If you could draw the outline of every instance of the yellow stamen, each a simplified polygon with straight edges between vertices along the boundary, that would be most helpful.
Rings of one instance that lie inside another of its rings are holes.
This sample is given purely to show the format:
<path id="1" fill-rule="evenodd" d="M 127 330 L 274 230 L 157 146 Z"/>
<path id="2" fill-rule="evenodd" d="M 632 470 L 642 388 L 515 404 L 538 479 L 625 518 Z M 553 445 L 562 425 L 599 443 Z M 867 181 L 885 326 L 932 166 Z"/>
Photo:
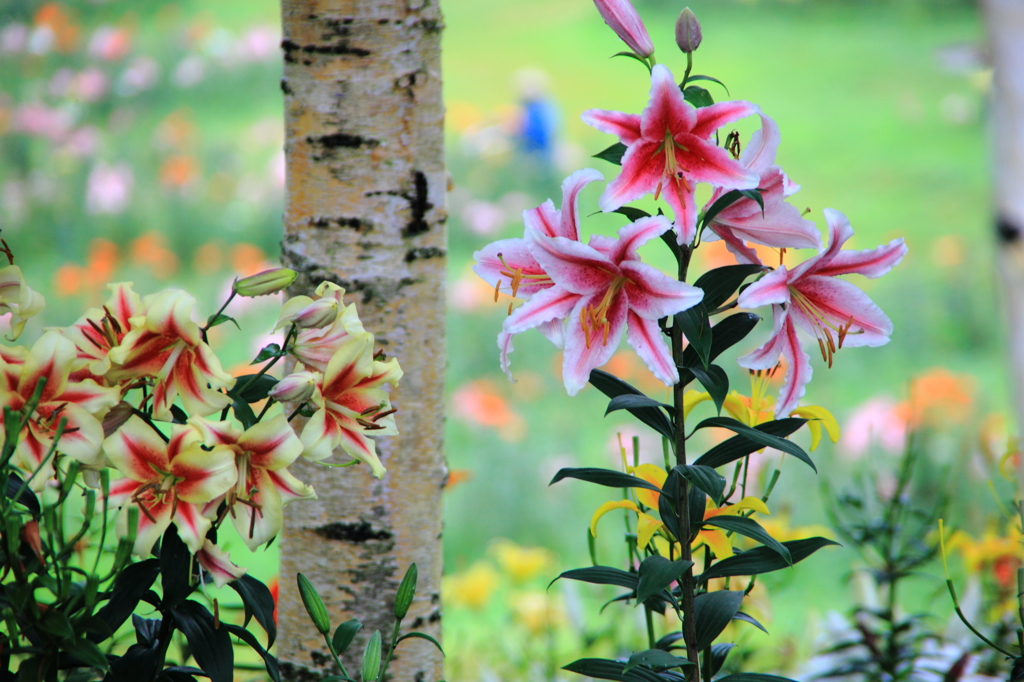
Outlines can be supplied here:
<path id="1" fill-rule="evenodd" d="M 580 312 L 580 323 L 584 333 L 586 346 L 589 350 L 597 333 L 600 328 L 601 333 L 602 345 L 607 345 L 610 334 L 610 323 L 607 318 L 607 314 L 618 293 L 628 280 L 625 276 L 618 275 L 606 291 L 604 296 L 596 306 L 592 305 L 585 306 Z"/>

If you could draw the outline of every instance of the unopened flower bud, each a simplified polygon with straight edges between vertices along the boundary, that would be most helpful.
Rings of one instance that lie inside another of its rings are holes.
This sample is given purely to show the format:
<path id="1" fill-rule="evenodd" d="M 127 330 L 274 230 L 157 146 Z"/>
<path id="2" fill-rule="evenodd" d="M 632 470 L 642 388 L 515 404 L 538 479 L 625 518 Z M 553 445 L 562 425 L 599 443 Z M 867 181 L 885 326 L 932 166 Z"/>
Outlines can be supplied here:
<path id="1" fill-rule="evenodd" d="M 297 276 L 297 272 L 288 268 L 275 268 L 235 281 L 234 290 L 237 295 L 248 297 L 253 297 L 272 294 L 283 290 L 292 284 Z"/>
<path id="2" fill-rule="evenodd" d="M 638 56 L 646 59 L 654 53 L 654 46 L 642 21 L 636 9 L 629 0 L 594 0 L 596 6 L 604 21 L 633 52 Z"/>
<path id="3" fill-rule="evenodd" d="M 329 298 L 324 298 L 312 302 L 293 316 L 291 322 L 300 328 L 319 328 L 331 324 L 336 319 L 338 312 L 338 303 L 335 299 Z"/>
<path id="4" fill-rule="evenodd" d="M 317 377 L 313 372 L 301 371 L 286 376 L 282 379 L 269 391 L 268 395 L 279 402 L 290 402 L 295 403 L 304 402 L 312 397 L 316 387 Z"/>
<path id="5" fill-rule="evenodd" d="M 680 14 L 676 22 L 675 31 L 676 42 L 680 50 L 684 53 L 691 53 L 697 50 L 702 40 L 702 33 L 700 24 L 695 15 L 687 6 Z"/>

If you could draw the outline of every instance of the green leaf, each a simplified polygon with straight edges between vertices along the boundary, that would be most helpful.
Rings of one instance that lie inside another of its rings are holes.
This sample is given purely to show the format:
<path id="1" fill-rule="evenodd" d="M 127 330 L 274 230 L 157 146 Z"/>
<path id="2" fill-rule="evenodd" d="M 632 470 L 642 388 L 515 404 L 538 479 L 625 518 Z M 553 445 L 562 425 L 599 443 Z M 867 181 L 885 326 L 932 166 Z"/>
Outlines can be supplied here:
<path id="1" fill-rule="evenodd" d="M 372 682 L 376 680 L 380 670 L 381 660 L 381 634 L 379 630 L 375 630 L 369 639 L 364 650 L 362 662 L 362 678 L 363 682 Z"/>
<path id="2" fill-rule="evenodd" d="M 711 328 L 712 339 L 709 358 L 712 362 L 723 352 L 746 337 L 761 319 L 758 315 L 751 313 L 738 313 L 721 320 Z M 688 346 L 683 352 L 683 368 L 680 373 L 682 385 L 689 383 L 694 377 L 688 368 L 702 364 L 696 350 Z"/>
<path id="3" fill-rule="evenodd" d="M 41 507 L 38 499 L 34 493 L 29 487 L 24 485 L 24 481 L 17 473 L 9 473 L 4 493 L 4 498 L 11 499 L 18 496 L 15 502 L 25 507 L 34 517 L 38 518 L 41 514 Z"/>
<path id="4" fill-rule="evenodd" d="M 227 584 L 239 594 L 245 607 L 246 613 L 246 624 L 248 624 L 248 614 L 253 615 L 266 632 L 268 637 L 267 649 L 274 645 L 276 638 L 276 626 L 274 620 L 274 613 L 275 605 L 273 597 L 268 587 L 260 581 L 248 574 Z"/>
<path id="5" fill-rule="evenodd" d="M 657 674 L 644 668 L 635 668 L 625 673 L 626 664 L 616 661 L 592 658 L 578 660 L 563 667 L 563 669 L 596 679 L 616 680 L 622 682 L 666 682 L 663 678 Z"/>
<path id="6" fill-rule="evenodd" d="M 395 641 L 395 645 L 406 639 L 413 638 L 417 638 L 426 640 L 430 642 L 441 652 L 443 657 L 445 656 L 443 649 L 437 640 L 427 634 L 419 632 L 410 632 L 401 636 Z"/>
<path id="7" fill-rule="evenodd" d="M 394 605 L 394 613 L 396 618 L 400 621 L 405 618 L 412 603 L 414 597 L 417 582 L 418 572 L 416 564 L 412 563 L 407 570 L 397 590 Z"/>
<path id="8" fill-rule="evenodd" d="M 163 594 L 160 607 L 165 610 L 177 607 L 192 593 L 193 589 L 191 582 L 193 557 L 190 551 L 178 534 L 176 526 L 172 523 L 163 534 L 160 547 L 160 569 Z"/>
<path id="9" fill-rule="evenodd" d="M 630 656 L 623 671 L 625 673 L 641 665 L 662 670 L 679 667 L 692 666 L 692 662 L 685 658 L 675 656 L 664 650 L 655 648 L 635 653 Z"/>
<path id="10" fill-rule="evenodd" d="M 797 682 L 789 678 L 768 674 L 754 673 L 737 673 L 719 678 L 714 682 Z"/>
<path id="11" fill-rule="evenodd" d="M 617 471 L 599 468 L 563 468 L 558 471 L 549 484 L 550 485 L 567 478 L 578 479 L 607 487 L 620 488 L 642 488 L 661 493 L 662 489 L 644 479 Z"/>
<path id="12" fill-rule="evenodd" d="M 701 651 L 710 646 L 721 633 L 739 610 L 744 596 L 743 591 L 718 590 L 699 594 L 694 598 L 694 616 L 697 640 L 696 649 Z"/>
<path id="13" fill-rule="evenodd" d="M 680 475 L 709 496 L 718 505 L 722 504 L 726 479 L 719 474 L 714 468 L 700 465 L 679 465 L 674 468 Z"/>
<path id="14" fill-rule="evenodd" d="M 706 107 L 714 104 L 714 100 L 709 91 L 699 86 L 688 86 L 683 91 L 684 97 L 686 101 L 696 108 Z"/>
<path id="15" fill-rule="evenodd" d="M 743 190 L 738 190 L 743 196 L 756 202 L 760 206 L 763 218 L 765 209 L 762 193 L 757 189 L 745 189 Z"/>
<path id="16" fill-rule="evenodd" d="M 746 198 L 756 200 L 761 206 L 763 212 L 763 200 L 758 192 L 756 198 L 748 192 L 756 192 L 756 190 L 730 190 L 717 199 L 707 210 L 702 219 L 700 224 L 702 228 L 713 222 L 717 215 L 735 203 Z"/>
<path id="17" fill-rule="evenodd" d="M 64 638 L 71 639 L 75 637 L 75 632 L 68 617 L 63 612 L 58 609 L 49 609 L 38 623 L 40 629 L 58 638 Z"/>
<path id="18" fill-rule="evenodd" d="M 650 72 L 651 68 L 650 65 L 647 61 L 640 57 L 632 51 L 622 51 L 612 55 L 612 58 L 617 57 L 628 57 L 633 59 L 643 64 Z"/>
<path id="19" fill-rule="evenodd" d="M 134 611 L 142 597 L 150 588 L 160 574 L 160 559 L 152 558 L 126 566 L 117 576 L 113 588 L 106 596 L 109 601 L 96 613 L 97 617 L 106 623 L 109 633 L 116 632 Z M 106 636 L 94 635 L 89 638 L 95 642 L 102 641 Z"/>
<path id="20" fill-rule="evenodd" d="M 683 333 L 700 361 L 700 366 L 707 368 L 711 359 L 712 329 L 710 325 L 707 311 L 702 302 L 675 315 L 675 323 L 680 325 Z"/>
<path id="21" fill-rule="evenodd" d="M 621 165 L 621 160 L 627 149 L 626 145 L 619 143 L 615 143 L 597 154 L 593 155 L 593 158 L 598 158 L 607 161 L 616 165 Z"/>
<path id="22" fill-rule="evenodd" d="M 720 643 L 718 644 L 713 644 L 710 649 L 710 656 L 705 657 L 703 676 L 706 680 L 710 680 L 718 673 L 725 662 L 729 653 L 736 645 L 735 643 Z"/>
<path id="23" fill-rule="evenodd" d="M 788 564 L 792 566 L 792 558 L 790 552 L 784 545 L 774 538 L 756 521 L 750 517 L 720 515 L 705 520 L 703 524 L 721 528 L 752 539 L 759 542 L 777 552 Z"/>
<path id="24" fill-rule="evenodd" d="M 236 328 L 240 329 L 240 327 L 235 319 L 222 313 L 211 315 L 206 322 L 206 328 L 209 329 L 227 322 L 235 323 Z"/>
<path id="25" fill-rule="evenodd" d="M 709 81 L 718 84 L 726 90 L 727 96 L 729 93 L 728 88 L 719 80 L 709 76 L 701 75 L 692 75 L 687 78 L 687 82 L 696 81 Z"/>
<path id="26" fill-rule="evenodd" d="M 332 644 L 336 653 L 340 656 L 347 650 L 357 633 L 363 626 L 359 620 L 355 619 L 351 619 L 339 625 L 334 634 L 332 640 Z"/>
<path id="27" fill-rule="evenodd" d="M 605 416 L 613 412 L 626 409 L 630 410 L 645 407 L 664 408 L 670 410 L 674 409 L 672 406 L 650 398 L 645 395 L 624 394 L 615 397 L 610 401 L 606 410 Z"/>
<path id="28" fill-rule="evenodd" d="M 703 465 L 715 468 L 719 467 L 742 458 L 762 448 L 763 446 L 741 435 L 737 435 L 717 445 L 696 460 L 695 464 Z M 765 433 L 782 438 L 794 433 L 807 421 L 799 418 L 785 418 L 760 424 L 755 428 Z"/>
<path id="29" fill-rule="evenodd" d="M 326 607 L 323 602 L 316 589 L 312 584 L 302 573 L 297 573 L 297 582 L 303 604 L 314 625 L 322 635 L 327 635 L 330 631 L 330 620 Z"/>
<path id="30" fill-rule="evenodd" d="M 638 578 L 637 574 L 611 567 L 600 566 L 567 570 L 555 578 L 551 584 L 562 578 L 595 584 L 612 585 L 629 588 L 636 590 L 638 583 Z"/>
<path id="31" fill-rule="evenodd" d="M 704 297 L 702 301 L 708 310 L 714 310 L 723 304 L 732 296 L 747 277 L 768 270 L 764 265 L 740 264 L 720 267 L 710 270 L 697 279 L 694 285 L 704 291 Z"/>
<path id="32" fill-rule="evenodd" d="M 713 578 L 732 576 L 747 576 L 758 575 L 789 567 L 791 564 L 775 551 L 767 547 L 759 547 L 736 554 L 713 565 L 699 577 L 699 581 L 704 582 Z M 839 546 L 839 543 L 820 537 L 814 537 L 801 540 L 790 541 L 782 543 L 789 550 L 793 564 L 798 563 L 823 547 L 833 545 Z"/>
<path id="33" fill-rule="evenodd" d="M 239 398 L 248 403 L 258 402 L 268 397 L 269 392 L 275 387 L 279 380 L 272 376 L 265 374 L 262 375 L 254 374 L 238 376 L 234 388 L 230 391 L 228 391 L 228 395 L 233 398 Z"/>
<path id="34" fill-rule="evenodd" d="M 172 417 L 172 423 L 177 424 L 186 424 L 188 419 L 188 414 L 183 409 L 176 405 L 171 405 L 170 410 Z"/>
<path id="35" fill-rule="evenodd" d="M 84 638 L 70 638 L 61 643 L 61 651 L 65 654 L 76 659 L 84 665 L 105 670 L 109 670 L 109 663 L 106 657 L 96 644 Z"/>
<path id="36" fill-rule="evenodd" d="M 263 347 L 255 358 L 250 364 L 258 364 L 276 357 L 280 357 L 286 355 L 279 344 L 272 343 Z"/>
<path id="37" fill-rule="evenodd" d="M 170 611 L 178 627 L 184 634 L 192 654 L 200 668 L 210 677 L 211 682 L 233 682 L 233 649 L 229 632 L 224 623 L 215 624 L 213 617 L 205 607 L 194 601 L 186 601 Z"/>
<path id="38" fill-rule="evenodd" d="M 734 620 L 738 620 L 750 623 L 751 624 L 765 633 L 768 634 L 767 629 L 758 621 L 751 616 L 741 611 L 735 614 L 733 618 Z"/>
<path id="39" fill-rule="evenodd" d="M 694 430 L 711 427 L 726 428 L 764 447 L 771 447 L 792 455 L 805 462 L 816 472 L 816 468 L 813 462 L 804 450 L 793 442 L 768 433 L 762 429 L 752 428 L 734 419 L 727 417 L 713 417 L 704 420 L 697 425 Z"/>
<path id="40" fill-rule="evenodd" d="M 604 371 L 595 369 L 590 373 L 589 382 L 605 395 L 610 398 L 614 398 L 620 395 L 630 394 L 635 395 L 644 395 L 642 392 L 618 378 Z M 627 410 L 642 422 L 670 440 L 674 440 L 674 431 L 671 421 L 662 411 L 656 408 L 642 407 Z"/>
<path id="41" fill-rule="evenodd" d="M 243 429 L 248 429 L 257 423 L 256 415 L 250 406 L 248 402 L 241 398 L 236 398 L 233 403 L 232 407 L 235 417 L 242 423 Z"/>
<path id="42" fill-rule="evenodd" d="M 729 390 L 729 379 L 724 369 L 717 365 L 711 364 L 706 370 L 699 366 L 694 366 L 689 368 L 690 371 L 707 391 L 711 397 L 716 407 L 717 412 L 721 414 L 725 399 Z"/>
<path id="43" fill-rule="evenodd" d="M 277 659 L 265 649 L 261 646 L 255 636 L 243 627 L 228 623 L 222 622 L 221 627 L 227 628 L 229 632 L 240 638 L 245 642 L 263 659 L 267 671 L 271 678 L 272 682 L 281 682 L 281 678 Z"/>
<path id="44" fill-rule="evenodd" d="M 612 212 L 621 214 L 627 217 L 631 222 L 635 222 L 643 218 L 650 217 L 651 214 L 643 210 L 627 206 L 623 206 Z"/>
<path id="45" fill-rule="evenodd" d="M 680 579 L 684 572 L 693 565 L 692 561 L 682 560 L 672 561 L 657 555 L 645 558 L 638 568 L 637 599 L 638 604 L 657 594 L 666 588 L 673 582 Z"/>

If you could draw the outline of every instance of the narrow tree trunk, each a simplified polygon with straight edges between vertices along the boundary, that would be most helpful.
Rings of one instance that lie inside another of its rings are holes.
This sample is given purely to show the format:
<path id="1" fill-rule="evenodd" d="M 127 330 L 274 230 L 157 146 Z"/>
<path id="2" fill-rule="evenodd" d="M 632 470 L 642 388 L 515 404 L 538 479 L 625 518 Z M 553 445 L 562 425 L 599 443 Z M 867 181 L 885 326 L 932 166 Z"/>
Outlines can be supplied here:
<path id="1" fill-rule="evenodd" d="M 1005 304 L 1007 308 L 1007 329 L 1013 386 L 1016 401 L 1017 429 L 1024 429 L 1024 3 L 1020 0 L 985 0 L 984 5 L 992 60 L 994 68 L 993 115 L 992 133 L 996 213 L 995 224 L 998 243 L 998 263 L 1003 283 Z"/>
<path id="2" fill-rule="evenodd" d="M 317 679 L 333 666 L 323 642 L 306 616 L 295 583 L 295 573 L 302 571 L 322 593 L 334 624 L 357 617 L 366 625 L 344 659 L 349 673 L 357 677 L 364 642 L 376 628 L 390 640 L 394 594 L 407 566 L 416 561 L 419 571 L 418 595 L 405 623 L 440 639 L 441 493 L 446 477 L 442 448 L 443 422 L 445 219 L 446 172 L 444 167 L 440 56 L 441 15 L 437 0 L 282 0 L 287 170 L 287 198 L 283 262 L 300 273 L 292 293 L 309 293 L 322 279 L 337 282 L 358 305 L 363 322 L 389 356 L 398 358 L 406 374 L 392 396 L 401 435 L 376 441 L 388 475 L 378 482 L 366 468 L 331 469 L 305 463 L 295 473 L 316 488 L 318 501 L 288 506 L 281 540 L 280 655 L 285 680 Z M 394 680 L 432 682 L 443 678 L 442 659 L 429 643 L 415 639 L 401 643 L 388 674 Z"/>

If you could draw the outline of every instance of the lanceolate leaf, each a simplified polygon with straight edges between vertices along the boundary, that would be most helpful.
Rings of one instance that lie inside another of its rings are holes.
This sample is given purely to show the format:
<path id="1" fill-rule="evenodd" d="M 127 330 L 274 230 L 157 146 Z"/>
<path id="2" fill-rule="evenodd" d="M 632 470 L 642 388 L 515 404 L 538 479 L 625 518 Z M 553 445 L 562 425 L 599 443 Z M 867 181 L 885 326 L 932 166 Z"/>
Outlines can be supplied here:
<path id="1" fill-rule="evenodd" d="M 766 266 L 750 264 L 740 264 L 720 267 L 709 271 L 700 277 L 694 282 L 694 286 L 701 288 L 704 292 L 703 302 L 708 310 L 714 310 L 723 304 L 732 296 L 747 277 L 767 270 Z"/>
<path id="2" fill-rule="evenodd" d="M 651 214 L 638 208 L 624 206 L 615 210 L 614 213 L 618 213 L 627 217 L 632 222 L 636 222 L 636 221 L 646 217 L 650 217 Z"/>
<path id="3" fill-rule="evenodd" d="M 221 626 L 227 628 L 229 632 L 246 642 L 264 661 L 265 667 L 273 682 L 281 682 L 279 668 L 277 659 L 265 649 L 261 646 L 255 636 L 243 627 L 236 625 L 222 622 Z"/>
<path id="4" fill-rule="evenodd" d="M 609 398 L 627 394 L 644 396 L 642 392 L 618 378 L 606 372 L 594 369 L 591 373 L 588 381 Z M 668 417 L 659 408 L 645 407 L 627 409 L 628 411 L 642 422 L 670 440 L 674 439 L 673 426 Z"/>
<path id="5" fill-rule="evenodd" d="M 649 407 L 657 408 L 674 409 L 671 406 L 643 395 L 625 394 L 614 397 L 609 403 L 605 415 L 612 413 L 612 412 L 627 409 L 633 409 Z"/>
<path id="6" fill-rule="evenodd" d="M 692 75 L 687 78 L 687 82 L 696 81 L 708 81 L 713 82 L 719 85 L 726 90 L 727 96 L 729 93 L 728 88 L 719 80 L 709 76 L 701 75 Z"/>
<path id="7" fill-rule="evenodd" d="M 222 313 L 218 314 L 212 315 L 208 318 L 206 325 L 207 329 L 229 322 L 234 323 L 236 327 L 240 330 L 240 327 L 235 319 L 227 315 Z"/>
<path id="8" fill-rule="evenodd" d="M 160 559 L 152 558 L 132 564 L 123 569 L 117 577 L 107 602 L 96 614 L 98 618 L 105 622 L 109 630 L 109 634 L 100 635 L 96 633 L 89 638 L 95 642 L 101 641 L 118 629 L 132 613 L 143 596 L 150 588 L 160 573 Z"/>
<path id="9" fill-rule="evenodd" d="M 693 349 L 700 361 L 700 366 L 706 368 L 711 360 L 712 331 L 709 323 L 706 307 L 701 303 L 679 313 L 675 317 L 675 323 L 680 325 L 683 333 L 689 343 L 689 348 Z"/>
<path id="10" fill-rule="evenodd" d="M 211 682 L 233 682 L 233 650 L 230 635 L 225 623 L 216 624 L 213 617 L 205 607 L 194 601 L 186 601 L 171 611 L 178 627 L 185 635 L 192 653 L 197 663 L 210 678 Z"/>
<path id="11" fill-rule="evenodd" d="M 715 404 L 717 412 L 720 414 L 729 390 L 729 380 L 725 371 L 718 365 L 711 364 L 707 369 L 697 366 L 690 367 L 689 370 L 697 379 L 706 390 L 711 397 Z"/>
<path id="12" fill-rule="evenodd" d="M 272 376 L 265 374 L 261 376 L 254 374 L 250 375 L 244 375 L 237 377 L 235 387 L 227 394 L 234 398 L 240 398 L 249 403 L 257 402 L 266 398 L 269 392 L 278 383 L 278 379 Z"/>
<path id="13" fill-rule="evenodd" d="M 692 662 L 685 658 L 675 656 L 662 649 L 655 648 L 635 653 L 631 655 L 624 669 L 625 673 L 641 665 L 662 670 L 667 669 L 694 665 Z"/>
<path id="14" fill-rule="evenodd" d="M 362 623 L 356 619 L 351 619 L 338 626 L 332 638 L 332 643 L 336 653 L 340 656 L 345 652 L 353 640 L 358 631 L 363 627 Z"/>
<path id="15" fill-rule="evenodd" d="M 703 672 L 706 679 L 711 680 L 719 671 L 725 662 L 729 653 L 736 645 L 735 643 L 720 643 L 718 644 L 713 644 L 710 650 L 710 657 L 706 657 Z"/>
<path id="16" fill-rule="evenodd" d="M 176 527 L 172 524 L 163 535 L 160 548 L 160 568 L 163 593 L 163 598 L 161 604 L 163 609 L 174 608 L 187 598 L 192 591 L 191 581 L 192 557 L 191 553 L 179 536 Z"/>
<path id="17" fill-rule="evenodd" d="M 549 484 L 553 484 L 566 478 L 571 478 L 586 481 L 607 487 L 622 488 L 642 488 L 662 493 L 662 489 L 644 479 L 617 471 L 599 468 L 563 468 L 557 472 Z"/>
<path id="18" fill-rule="evenodd" d="M 663 678 L 654 672 L 645 668 L 635 668 L 628 672 L 624 672 L 626 664 L 616 661 L 592 658 L 578 660 L 563 667 L 563 669 L 596 679 L 614 680 L 624 682 L 664 682 Z"/>
<path id="19" fill-rule="evenodd" d="M 723 352 L 746 337 L 761 319 L 758 315 L 750 313 L 739 313 L 730 316 L 720 321 L 711 328 L 712 338 L 709 354 L 709 360 L 713 361 Z M 683 367 L 680 371 L 680 381 L 684 386 L 693 380 L 694 376 L 689 368 L 703 365 L 695 349 L 689 346 L 683 352 Z"/>
<path id="20" fill-rule="evenodd" d="M 696 460 L 695 464 L 703 465 L 716 468 L 737 460 L 760 449 L 764 446 L 741 435 L 737 435 L 723 442 L 709 450 L 702 456 Z M 788 436 L 800 428 L 807 421 L 799 418 L 786 418 L 757 425 L 756 430 L 781 438 Z"/>
<path id="21" fill-rule="evenodd" d="M 660 556 L 648 556 L 640 565 L 638 573 L 639 577 L 637 587 L 637 602 L 641 603 L 665 589 L 673 582 L 681 578 L 684 571 L 693 565 L 692 561 L 682 560 L 672 561 Z"/>
<path id="22" fill-rule="evenodd" d="M 704 520 L 705 525 L 715 526 L 755 540 L 777 552 L 788 564 L 792 565 L 792 558 L 788 549 L 776 539 L 770 536 L 764 528 L 752 518 L 737 516 L 721 515 Z"/>
<path id="23" fill-rule="evenodd" d="M 601 566 L 594 566 L 586 568 L 568 570 L 560 574 L 552 583 L 562 578 L 597 584 L 614 585 L 635 590 L 638 584 L 638 578 L 637 574 L 611 567 Z"/>
<path id="24" fill-rule="evenodd" d="M 38 499 L 32 490 L 24 484 L 23 480 L 18 474 L 11 472 L 8 477 L 4 494 L 6 498 L 13 499 L 17 494 L 18 498 L 15 502 L 21 504 L 32 513 L 34 517 L 39 517 L 41 513 L 41 508 Z"/>
<path id="25" fill-rule="evenodd" d="M 714 682 L 796 682 L 790 678 L 768 674 L 754 673 L 737 673 L 719 678 Z"/>
<path id="26" fill-rule="evenodd" d="M 749 576 L 763 574 L 791 566 L 779 553 L 767 547 L 758 547 L 722 560 L 700 575 L 699 579 L 702 583 L 713 578 L 733 576 Z M 793 564 L 805 559 L 822 547 L 840 544 L 822 537 L 814 537 L 801 540 L 790 541 L 782 543 L 789 550 Z"/>
<path id="27" fill-rule="evenodd" d="M 227 584 L 238 593 L 242 600 L 246 611 L 246 625 L 250 614 L 255 617 L 257 621 L 267 633 L 268 637 L 267 649 L 271 647 L 276 639 L 276 626 L 274 620 L 274 610 L 275 606 L 273 597 L 269 589 L 260 581 L 248 575 L 245 575 Z"/>
<path id="28" fill-rule="evenodd" d="M 713 417 L 704 420 L 697 425 L 694 430 L 711 427 L 726 428 L 764 447 L 771 447 L 792 455 L 805 462 L 816 472 L 816 468 L 811 459 L 803 449 L 791 441 L 775 436 L 760 429 L 750 427 L 734 419 L 727 417 Z"/>
<path id="29" fill-rule="evenodd" d="M 743 591 L 718 590 L 720 591 L 708 592 L 697 595 L 694 600 L 694 617 L 696 625 L 697 650 L 703 650 L 712 644 L 730 622 L 735 614 L 739 611 L 744 595 Z"/>
<path id="30" fill-rule="evenodd" d="M 255 358 L 250 364 L 258 364 L 276 357 L 284 356 L 286 353 L 279 344 L 272 343 L 263 347 Z"/>
<path id="31" fill-rule="evenodd" d="M 414 631 L 405 634 L 399 637 L 395 642 L 395 644 L 410 638 L 416 638 L 423 639 L 430 642 L 441 652 L 443 657 L 445 656 L 443 649 L 438 641 L 429 635 L 419 632 Z"/>
<path id="32" fill-rule="evenodd" d="M 700 465 L 679 465 L 674 468 L 679 474 L 708 495 L 719 506 L 722 502 L 726 480 L 713 468 Z"/>
<path id="33" fill-rule="evenodd" d="M 715 103 L 708 90 L 697 86 L 690 86 L 683 89 L 684 99 L 696 108 L 706 107 Z"/>
<path id="34" fill-rule="evenodd" d="M 625 145 L 621 143 L 616 143 L 594 155 L 593 158 L 598 158 L 607 161 L 616 165 L 621 165 L 621 160 L 627 149 Z"/>
<path id="35" fill-rule="evenodd" d="M 702 227 L 712 222 L 715 217 L 724 210 L 741 199 L 748 198 L 754 200 L 760 205 L 763 213 L 764 208 L 763 203 L 763 199 L 759 191 L 755 190 L 732 190 L 719 197 L 706 212 L 701 223 Z"/>
<path id="36" fill-rule="evenodd" d="M 734 620 L 740 620 L 751 624 L 762 631 L 768 634 L 767 630 L 761 623 L 751 616 L 741 611 L 736 613 L 733 617 Z"/>

